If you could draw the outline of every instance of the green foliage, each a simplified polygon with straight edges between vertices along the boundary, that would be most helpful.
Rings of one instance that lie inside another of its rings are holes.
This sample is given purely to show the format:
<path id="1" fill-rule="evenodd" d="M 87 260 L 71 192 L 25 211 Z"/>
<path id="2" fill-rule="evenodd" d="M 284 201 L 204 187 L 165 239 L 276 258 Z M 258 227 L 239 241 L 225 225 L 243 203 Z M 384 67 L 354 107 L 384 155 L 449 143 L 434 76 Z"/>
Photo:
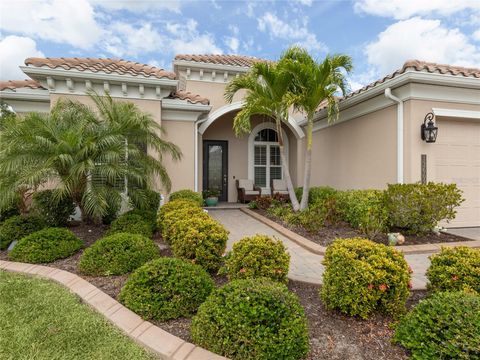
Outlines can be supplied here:
<path id="1" fill-rule="evenodd" d="M 149 238 L 153 236 L 152 225 L 139 214 L 127 214 L 129 213 L 122 215 L 112 222 L 111 226 L 107 233 L 107 235 L 118 233 L 124 233 L 139 234 Z"/>
<path id="2" fill-rule="evenodd" d="M 64 228 L 46 228 L 21 238 L 9 254 L 9 258 L 16 261 L 31 263 L 47 263 L 70 256 L 82 248 L 84 243 L 70 231 Z"/>
<path id="3" fill-rule="evenodd" d="M 170 237 L 172 251 L 175 257 L 187 260 L 199 265 L 208 271 L 216 271 L 220 267 L 223 255 L 225 251 L 228 238 L 228 231 L 219 223 L 207 215 L 207 217 L 201 216 L 196 216 L 180 219 L 174 223 L 172 233 Z"/>
<path id="4" fill-rule="evenodd" d="M 412 359 L 421 360 L 454 359 L 463 359 L 467 360 L 480 359 L 480 297 L 474 294 L 462 292 L 438 292 L 422 301 L 398 323 L 393 340 L 411 351 Z"/>
<path id="5" fill-rule="evenodd" d="M 180 200 L 178 199 L 189 200 L 198 203 L 199 206 L 203 206 L 204 201 L 202 195 L 202 194 L 193 191 L 188 189 L 183 189 L 185 190 L 181 190 L 171 193 L 169 197 L 169 201 Z"/>
<path id="6" fill-rule="evenodd" d="M 9 246 L 12 241 L 18 240 L 30 234 L 40 230 L 46 227 L 46 223 L 42 218 L 35 216 L 22 216 L 18 215 L 10 218 L 4 221 L 0 226 L 0 249 L 5 249 Z"/>
<path id="7" fill-rule="evenodd" d="M 161 194 L 153 190 L 147 189 L 142 189 L 144 190 L 139 190 L 137 195 L 139 199 L 135 198 L 131 198 L 131 202 L 134 210 L 147 211 L 156 214 L 158 211 L 160 204 Z"/>
<path id="8" fill-rule="evenodd" d="M 251 200 L 248 204 L 248 208 L 251 209 L 258 209 L 258 205 L 256 201 L 254 199 L 252 202 Z"/>
<path id="9" fill-rule="evenodd" d="M 122 233 L 117 233 L 101 239 L 85 250 L 80 259 L 79 264 L 79 268 L 82 273 L 95 276 L 121 275 L 132 271 L 149 261 L 159 257 L 159 250 L 155 243 L 150 239 L 144 236 L 138 234 Z"/>
<path id="10" fill-rule="evenodd" d="M 461 189 L 460 191 L 455 184 L 447 184 L 430 182 L 426 184 L 415 183 L 411 184 L 389 184 L 388 188 L 385 192 L 386 204 L 390 226 L 401 229 L 403 233 L 412 234 L 418 234 L 430 231 L 442 220 L 450 220 L 454 219 L 456 213 L 455 209 L 463 202 Z"/>
<path id="11" fill-rule="evenodd" d="M 342 312 L 352 316 L 357 315 L 366 319 L 372 312 L 379 310 L 391 315 L 397 315 L 405 310 L 405 303 L 409 294 L 410 271 L 402 253 L 393 248 L 364 239 L 358 238 L 352 239 L 337 239 L 328 247 L 324 259 L 325 271 L 323 275 L 323 284 L 320 294 L 322 299 L 327 307 L 333 309 L 338 309 Z"/>
<path id="12" fill-rule="evenodd" d="M 75 213 L 75 205 L 71 197 L 58 197 L 53 190 L 43 190 L 45 191 L 36 192 L 33 196 L 32 211 L 39 216 L 44 218 L 48 226 L 55 227 L 64 226 L 67 224 L 69 217 Z"/>
<path id="13" fill-rule="evenodd" d="M 227 357 L 233 360 L 275 360 L 279 359 L 290 360 L 302 359 L 308 352 L 309 347 L 307 323 L 304 312 L 296 295 L 288 291 L 285 285 L 265 279 L 246 279 L 233 281 L 220 288 L 215 290 L 200 307 L 192 322 L 191 332 L 194 343 L 216 353 Z"/>
<path id="14" fill-rule="evenodd" d="M 0 208 L 0 227 L 2 222 L 3 222 L 7 219 L 21 214 L 20 205 L 21 200 L 18 195 L 19 194 L 15 194 L 13 197 L 13 201 L 11 203 L 7 204 L 2 208 Z"/>
<path id="15" fill-rule="evenodd" d="M 157 228 L 157 213 L 149 210 L 132 209 L 124 214 L 122 214 L 127 216 L 132 215 L 140 216 L 144 222 L 148 223 L 150 225 L 152 232 L 155 232 Z"/>
<path id="16" fill-rule="evenodd" d="M 480 295 L 480 249 L 464 247 L 456 247 L 454 248 L 442 248 L 441 252 L 430 256 L 431 264 L 426 274 L 429 281 L 428 288 L 433 291 L 452 291 L 461 290 L 474 291 Z"/>
<path id="17" fill-rule="evenodd" d="M 195 206 L 193 207 L 189 207 L 181 208 L 177 210 L 171 211 L 165 214 L 163 222 L 162 233 L 162 237 L 168 244 L 172 244 L 172 240 L 175 236 L 176 229 L 175 224 L 179 221 L 192 218 L 205 219 L 210 219 L 210 216 L 199 207 Z"/>
<path id="18" fill-rule="evenodd" d="M 121 198 L 119 197 L 110 197 L 106 199 L 107 203 L 106 207 L 105 212 L 102 216 L 102 223 L 106 225 L 110 225 L 113 221 L 117 219 L 119 212 L 121 208 Z"/>
<path id="19" fill-rule="evenodd" d="M 118 299 L 130 309 L 146 319 L 151 319 L 163 321 L 180 317 L 187 317 L 193 315 L 211 292 L 214 287 L 213 281 L 207 272 L 199 266 L 174 258 L 160 258 L 147 263 L 133 272 L 122 289 Z"/>
<path id="20" fill-rule="evenodd" d="M 201 209 L 201 206 L 195 201 L 183 199 L 178 200 L 170 201 L 163 205 L 160 209 L 158 213 L 157 222 L 157 226 L 163 233 L 163 225 L 165 217 L 169 212 L 185 208 L 196 208 Z"/>
<path id="21" fill-rule="evenodd" d="M 250 237 L 246 237 L 235 243 L 232 250 L 227 257 L 224 270 L 230 280 L 249 278 L 254 278 L 265 277 L 277 281 L 286 283 L 288 281 L 287 277 L 289 269 L 290 256 L 287 252 L 281 240 L 275 239 L 265 235 L 257 235 Z"/>
<path id="22" fill-rule="evenodd" d="M 331 187 L 327 186 L 322 186 L 318 187 L 311 187 L 309 191 L 309 205 L 318 203 L 322 203 L 327 200 L 333 197 L 337 194 L 337 190 Z M 295 192 L 298 198 L 301 198 L 303 194 L 303 187 L 295 188 Z"/>

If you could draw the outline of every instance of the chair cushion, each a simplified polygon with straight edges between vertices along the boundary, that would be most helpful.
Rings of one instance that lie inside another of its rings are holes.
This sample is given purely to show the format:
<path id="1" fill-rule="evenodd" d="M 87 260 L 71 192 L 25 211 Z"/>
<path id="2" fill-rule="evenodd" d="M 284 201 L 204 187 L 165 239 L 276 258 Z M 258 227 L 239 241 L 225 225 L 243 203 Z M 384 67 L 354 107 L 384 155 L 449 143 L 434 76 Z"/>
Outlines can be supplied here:
<path id="1" fill-rule="evenodd" d="M 252 191 L 254 186 L 253 180 L 241 179 L 240 178 L 238 182 L 239 184 L 239 188 L 242 188 L 246 190 L 244 191 Z"/>
<path id="2" fill-rule="evenodd" d="M 288 195 L 288 190 L 277 190 L 275 189 L 274 193 L 276 194 L 287 195 Z"/>
<path id="3" fill-rule="evenodd" d="M 260 195 L 260 191 L 256 190 L 245 190 L 245 195 Z"/>
<path id="4" fill-rule="evenodd" d="M 278 179 L 274 179 L 273 182 L 273 186 L 274 192 L 287 191 L 287 187 L 286 182 L 285 180 Z"/>

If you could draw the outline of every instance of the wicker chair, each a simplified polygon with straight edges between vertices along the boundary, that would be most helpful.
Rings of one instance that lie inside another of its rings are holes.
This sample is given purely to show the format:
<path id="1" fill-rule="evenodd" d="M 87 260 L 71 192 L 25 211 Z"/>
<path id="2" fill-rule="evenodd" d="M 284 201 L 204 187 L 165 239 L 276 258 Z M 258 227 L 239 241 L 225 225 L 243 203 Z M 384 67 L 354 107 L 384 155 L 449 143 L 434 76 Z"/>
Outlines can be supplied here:
<path id="1" fill-rule="evenodd" d="M 236 186 L 237 190 L 238 198 L 237 202 L 245 203 L 246 201 L 250 201 L 254 200 L 258 197 L 261 196 L 261 189 L 257 186 L 255 186 L 253 180 L 241 179 L 237 179 L 236 182 Z"/>
<path id="2" fill-rule="evenodd" d="M 287 200 L 289 199 L 289 195 L 287 187 L 286 182 L 285 180 L 277 179 L 272 179 L 271 182 L 271 186 L 272 196 L 277 194 L 279 195 Z"/>

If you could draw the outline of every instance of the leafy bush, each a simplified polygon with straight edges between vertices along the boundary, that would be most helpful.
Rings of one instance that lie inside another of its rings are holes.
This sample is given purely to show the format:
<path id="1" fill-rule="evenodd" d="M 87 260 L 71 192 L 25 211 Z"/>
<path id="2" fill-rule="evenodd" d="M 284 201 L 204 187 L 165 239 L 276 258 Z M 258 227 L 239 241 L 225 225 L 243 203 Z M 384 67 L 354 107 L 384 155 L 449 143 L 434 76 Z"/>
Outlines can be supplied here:
<path id="1" fill-rule="evenodd" d="M 337 194 L 337 190 L 331 187 L 327 186 L 321 186 L 319 187 L 311 187 L 309 191 L 309 204 L 322 203 L 329 199 L 333 197 Z M 303 187 L 295 188 L 295 192 L 297 196 L 297 199 L 301 199 L 303 192 Z"/>
<path id="2" fill-rule="evenodd" d="M 175 226 L 176 222 L 194 217 L 201 219 L 210 219 L 210 216 L 199 207 L 195 206 L 196 207 L 187 207 L 172 211 L 168 212 L 164 217 L 162 231 L 162 236 L 165 241 L 170 244 L 171 242 L 171 238 L 175 236 Z"/>
<path id="3" fill-rule="evenodd" d="M 150 212 L 157 214 L 160 204 L 161 194 L 153 190 L 149 189 L 144 189 L 141 193 L 142 197 L 142 201 L 139 202 L 134 199 L 131 199 L 131 204 L 135 210 Z"/>
<path id="4" fill-rule="evenodd" d="M 287 282 L 287 276 L 289 269 L 289 264 L 290 256 L 286 251 L 286 249 L 281 240 L 275 239 L 265 235 L 257 235 L 250 237 L 246 237 L 235 243 L 232 250 L 228 255 L 225 264 L 225 270 L 230 280 L 234 279 L 251 278 L 266 277 L 276 281 Z"/>
<path id="5" fill-rule="evenodd" d="M 198 203 L 199 206 L 203 206 L 204 201 L 202 195 L 202 194 L 192 191 L 193 190 L 183 189 L 185 190 L 181 190 L 171 193 L 169 197 L 169 201 L 180 200 L 178 199 L 189 200 Z"/>
<path id="6" fill-rule="evenodd" d="M 2 225 L 0 225 L 0 249 L 5 249 L 9 246 L 12 241 L 18 240 L 30 234 L 40 230 L 46 227 L 46 223 L 42 218 L 35 216 L 14 216 L 4 221 Z"/>
<path id="7" fill-rule="evenodd" d="M 401 344 L 412 352 L 412 358 L 420 360 L 455 359 L 480 359 L 480 297 L 474 294 L 462 292 L 441 292 L 434 294 L 421 302 L 401 320 L 396 329 L 394 341 Z"/>
<path id="8" fill-rule="evenodd" d="M 127 216 L 133 215 L 140 216 L 144 222 L 148 223 L 150 225 L 152 232 L 155 232 L 157 228 L 157 213 L 152 211 L 148 210 L 133 209 L 122 215 Z"/>
<path id="9" fill-rule="evenodd" d="M 195 216 L 190 218 L 186 218 L 175 222 L 173 226 L 172 234 L 170 236 L 172 251 L 175 257 L 181 258 L 192 262 L 201 266 L 210 272 L 218 269 L 221 263 L 222 257 L 225 251 L 228 238 L 228 233 L 222 225 L 210 217 Z"/>
<path id="10" fill-rule="evenodd" d="M 255 207 L 259 209 L 266 210 L 273 206 L 281 206 L 281 205 L 286 203 L 287 199 L 279 193 L 276 193 L 272 195 L 274 196 L 258 196 L 255 201 Z"/>
<path id="11" fill-rule="evenodd" d="M 152 225 L 143 219 L 143 217 L 137 214 L 124 214 L 119 217 L 114 221 L 112 223 L 109 230 L 108 229 L 107 235 L 118 233 L 122 233 L 139 234 L 150 238 L 153 234 Z"/>
<path id="12" fill-rule="evenodd" d="M 171 258 L 161 258 L 149 262 L 137 269 L 129 278 L 120 293 L 120 301 L 132 310 L 146 319 L 165 320 L 191 316 L 205 300 L 214 287 L 213 281 L 205 270 L 197 265 L 191 264 L 179 259 Z"/>
<path id="13" fill-rule="evenodd" d="M 119 212 L 121 208 L 121 199 L 119 196 L 118 198 L 112 197 L 108 197 L 107 200 L 107 205 L 105 214 L 102 217 L 102 223 L 106 225 L 110 225 L 113 221 L 117 219 Z"/>
<path id="14" fill-rule="evenodd" d="M 321 289 L 321 297 L 327 307 L 333 309 L 337 309 L 349 315 L 358 315 L 366 319 L 374 310 L 379 310 L 391 315 L 395 315 L 404 310 L 409 293 L 410 271 L 402 253 L 393 248 L 364 239 L 358 238 L 351 239 L 337 239 L 328 247 L 324 259 L 325 271 L 323 275 L 323 285 Z"/>
<path id="15" fill-rule="evenodd" d="M 101 239 L 85 250 L 80 259 L 79 264 L 79 268 L 82 273 L 96 276 L 121 275 L 132 271 L 149 261 L 159 257 L 159 252 L 158 248 L 152 240 L 144 236 L 138 234 L 122 233 L 117 233 Z"/>
<path id="16" fill-rule="evenodd" d="M 336 194 L 337 209 L 342 219 L 347 222 L 353 227 L 359 229 L 363 234 L 369 238 L 374 238 L 387 229 L 387 212 L 384 203 L 383 191 L 377 190 L 350 190 L 340 192 Z"/>
<path id="17" fill-rule="evenodd" d="M 0 224 L 6 220 L 14 216 L 20 215 L 20 209 L 17 203 L 14 203 L 0 211 Z"/>
<path id="18" fill-rule="evenodd" d="M 288 291 L 285 285 L 265 279 L 245 279 L 232 281 L 221 288 L 215 290 L 200 307 L 197 314 L 193 319 L 191 330 L 193 341 L 198 345 L 234 360 L 281 359 L 289 360 L 300 359 L 307 355 L 309 347 L 308 334 L 306 317 L 296 295 Z"/>
<path id="19" fill-rule="evenodd" d="M 250 201 L 247 206 L 248 206 L 249 209 L 258 209 L 258 205 L 256 201 L 254 200 L 252 201 Z"/>
<path id="20" fill-rule="evenodd" d="M 78 238 L 70 231 L 64 228 L 45 228 L 45 229 L 32 233 L 20 239 L 16 245 L 8 255 L 13 260 L 31 263 L 46 263 L 71 256 L 83 247 L 83 241 Z"/>
<path id="21" fill-rule="evenodd" d="M 429 281 L 428 288 L 434 291 L 472 290 L 480 294 L 480 249 L 476 249 L 465 247 L 457 247 L 453 248 L 442 248 L 441 253 L 430 256 L 431 264 L 426 274 Z"/>
<path id="22" fill-rule="evenodd" d="M 322 206 L 322 204 L 317 203 L 310 206 L 301 212 L 288 214 L 285 218 L 287 222 L 294 225 L 298 225 L 302 226 L 306 230 L 313 233 L 319 230 L 325 226 L 326 218 L 326 208 Z"/>
<path id="23" fill-rule="evenodd" d="M 165 215 L 172 211 L 187 208 L 194 208 L 201 209 L 201 207 L 197 202 L 190 200 L 185 200 L 182 199 L 178 200 L 170 201 L 163 205 L 160 209 L 158 213 L 157 222 L 157 226 L 159 230 L 163 231 L 163 226 Z"/>
<path id="24" fill-rule="evenodd" d="M 71 197 L 63 197 L 60 199 L 56 199 L 53 190 L 43 190 L 45 191 L 36 192 L 33 196 L 32 211 L 39 216 L 44 218 L 48 226 L 55 227 L 64 226 L 67 224 L 69 217 L 75 213 L 75 205 Z"/>
<path id="25" fill-rule="evenodd" d="M 388 188 L 385 192 L 385 202 L 388 214 L 389 226 L 402 229 L 402 232 L 409 234 L 418 234 L 430 231 L 442 220 L 449 220 L 454 219 L 456 213 L 455 208 L 459 206 L 462 202 L 461 190 L 457 188 L 456 184 L 431 183 L 425 184 L 416 183 L 412 184 L 389 184 Z"/>

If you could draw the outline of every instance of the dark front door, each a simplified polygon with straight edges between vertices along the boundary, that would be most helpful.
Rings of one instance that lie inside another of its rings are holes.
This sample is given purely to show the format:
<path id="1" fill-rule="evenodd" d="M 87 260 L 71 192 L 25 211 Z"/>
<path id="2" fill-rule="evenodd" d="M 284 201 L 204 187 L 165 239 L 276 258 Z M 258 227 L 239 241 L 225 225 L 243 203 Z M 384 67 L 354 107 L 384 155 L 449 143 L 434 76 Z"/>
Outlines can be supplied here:
<path id="1" fill-rule="evenodd" d="M 228 201 L 228 141 L 221 141 L 205 140 L 203 143 L 203 190 L 217 190 L 220 192 L 219 201 Z"/>

